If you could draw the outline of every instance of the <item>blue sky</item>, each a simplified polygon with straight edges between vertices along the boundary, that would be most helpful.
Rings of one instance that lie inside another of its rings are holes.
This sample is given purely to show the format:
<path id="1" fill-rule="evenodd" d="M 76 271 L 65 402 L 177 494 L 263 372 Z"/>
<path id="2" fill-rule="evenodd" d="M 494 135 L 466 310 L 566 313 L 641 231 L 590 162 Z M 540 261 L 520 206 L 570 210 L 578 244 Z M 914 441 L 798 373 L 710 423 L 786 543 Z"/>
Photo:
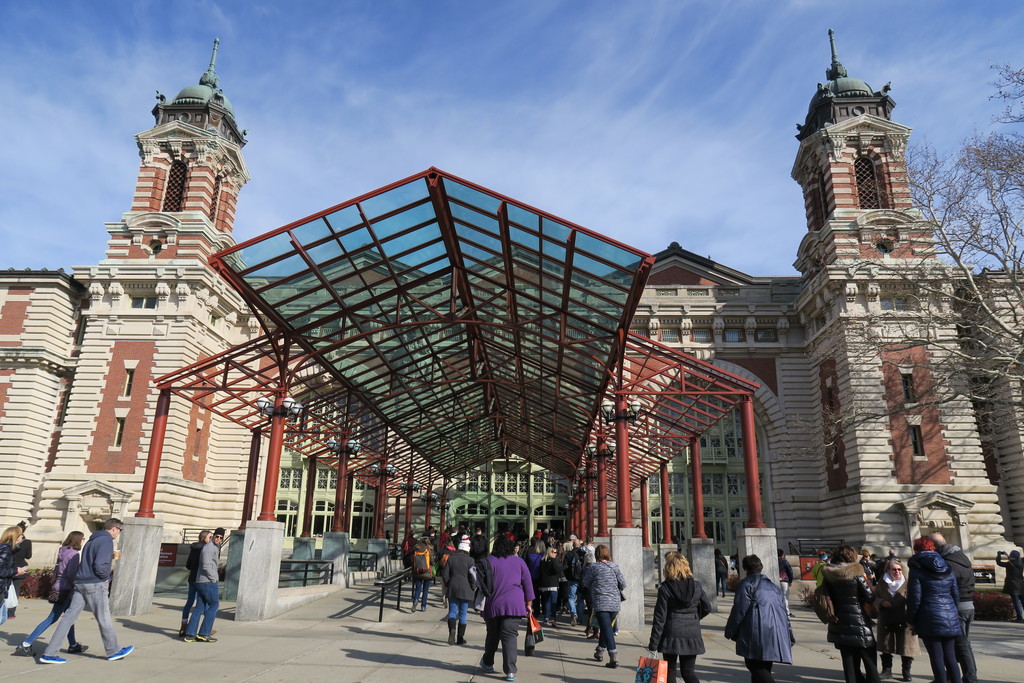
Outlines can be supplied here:
<path id="1" fill-rule="evenodd" d="M 792 0 L 385 1 L 47 1 L 0 0 L 0 119 L 7 133 L 0 168 L 0 233 L 4 246 L 3 268 L 66 268 L 98 262 L 106 245 L 105 222 L 117 221 L 130 204 L 139 161 L 133 134 L 151 127 L 155 90 L 172 97 L 204 73 L 214 36 L 221 40 L 216 72 L 250 143 L 243 149 L 252 178 L 239 200 L 235 236 L 242 241 L 433 165 L 654 254 L 673 243 L 753 275 L 792 275 L 795 251 L 805 228 L 799 188 L 789 176 L 798 145 L 793 135 L 830 60 L 826 30 L 836 29 L 839 57 L 850 73 L 877 89 L 891 80 L 896 120 L 915 129 L 914 138 L 947 151 L 972 132 L 988 130 L 1001 104 L 991 101 L 992 63 L 1023 65 L 1024 3 L 926 0 L 845 3 Z"/>

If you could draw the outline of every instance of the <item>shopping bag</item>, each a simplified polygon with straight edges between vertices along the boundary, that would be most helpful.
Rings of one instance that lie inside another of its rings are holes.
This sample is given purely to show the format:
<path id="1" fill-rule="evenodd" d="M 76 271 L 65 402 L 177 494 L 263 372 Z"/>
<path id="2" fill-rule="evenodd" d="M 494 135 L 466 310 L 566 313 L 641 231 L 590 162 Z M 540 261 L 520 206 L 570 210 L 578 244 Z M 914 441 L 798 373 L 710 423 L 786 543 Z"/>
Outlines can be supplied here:
<path id="1" fill-rule="evenodd" d="M 529 616 L 529 631 L 534 637 L 536 644 L 544 641 L 544 634 L 543 630 L 535 616 L 531 613 Z"/>
<path id="2" fill-rule="evenodd" d="M 635 681 L 637 683 L 667 683 L 668 662 L 664 660 L 645 656 L 639 659 Z"/>
<path id="3" fill-rule="evenodd" d="M 13 581 L 9 585 L 8 595 L 6 597 L 5 603 L 8 610 L 15 608 L 19 605 L 19 599 Z"/>
<path id="4" fill-rule="evenodd" d="M 525 656 L 533 656 L 536 644 L 536 641 L 533 634 L 527 629 L 525 637 L 524 648 Z"/>

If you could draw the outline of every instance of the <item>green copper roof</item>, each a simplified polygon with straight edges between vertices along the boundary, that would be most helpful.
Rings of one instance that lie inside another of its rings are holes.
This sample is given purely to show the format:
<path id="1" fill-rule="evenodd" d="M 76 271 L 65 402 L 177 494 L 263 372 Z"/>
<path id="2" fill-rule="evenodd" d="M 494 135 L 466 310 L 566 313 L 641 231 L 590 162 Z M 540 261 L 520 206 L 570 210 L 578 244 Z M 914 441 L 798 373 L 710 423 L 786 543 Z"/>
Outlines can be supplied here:
<path id="1" fill-rule="evenodd" d="M 210 64 L 201 77 L 198 85 L 191 85 L 180 91 L 171 103 L 178 104 L 207 105 L 211 102 L 223 108 L 234 117 L 233 107 L 230 102 L 219 88 L 219 78 L 215 72 L 215 62 L 220 39 L 215 38 Z"/>

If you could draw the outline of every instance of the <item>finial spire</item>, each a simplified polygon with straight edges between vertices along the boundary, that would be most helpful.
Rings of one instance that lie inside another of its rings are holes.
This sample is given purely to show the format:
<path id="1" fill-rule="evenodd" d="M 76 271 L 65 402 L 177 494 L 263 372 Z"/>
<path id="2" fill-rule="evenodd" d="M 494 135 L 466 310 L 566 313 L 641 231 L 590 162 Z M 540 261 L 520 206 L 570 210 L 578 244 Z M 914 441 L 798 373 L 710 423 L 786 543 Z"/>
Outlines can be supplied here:
<path id="1" fill-rule="evenodd" d="M 219 79 L 215 73 L 215 65 L 219 42 L 219 38 L 215 38 L 212 51 L 210 63 L 208 69 L 202 76 L 200 80 L 200 85 L 206 85 L 216 89 L 219 85 Z"/>
<path id="2" fill-rule="evenodd" d="M 834 80 L 848 75 L 847 71 L 840 61 L 837 55 L 834 37 L 834 30 L 829 29 L 828 33 L 829 37 L 831 53 L 831 66 L 826 72 L 826 78 L 830 80 Z"/>

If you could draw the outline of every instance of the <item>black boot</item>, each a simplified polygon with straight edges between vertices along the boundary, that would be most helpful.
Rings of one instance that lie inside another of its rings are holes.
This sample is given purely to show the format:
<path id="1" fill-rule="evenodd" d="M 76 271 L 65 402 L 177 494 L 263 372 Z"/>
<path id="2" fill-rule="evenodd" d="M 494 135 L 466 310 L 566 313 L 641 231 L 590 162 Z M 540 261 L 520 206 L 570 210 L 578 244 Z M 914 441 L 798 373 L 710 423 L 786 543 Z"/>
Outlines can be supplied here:
<path id="1" fill-rule="evenodd" d="M 466 628 L 467 624 L 459 623 L 457 627 L 457 639 L 456 643 L 459 645 L 463 645 L 467 643 L 465 636 Z"/>
<path id="2" fill-rule="evenodd" d="M 455 645 L 456 639 L 456 629 L 457 619 L 453 618 L 449 618 L 447 621 L 448 627 L 448 645 L 450 646 Z"/>
<path id="3" fill-rule="evenodd" d="M 913 657 L 902 657 L 902 681 L 907 682 L 912 681 L 911 670 L 911 666 L 913 661 Z"/>

